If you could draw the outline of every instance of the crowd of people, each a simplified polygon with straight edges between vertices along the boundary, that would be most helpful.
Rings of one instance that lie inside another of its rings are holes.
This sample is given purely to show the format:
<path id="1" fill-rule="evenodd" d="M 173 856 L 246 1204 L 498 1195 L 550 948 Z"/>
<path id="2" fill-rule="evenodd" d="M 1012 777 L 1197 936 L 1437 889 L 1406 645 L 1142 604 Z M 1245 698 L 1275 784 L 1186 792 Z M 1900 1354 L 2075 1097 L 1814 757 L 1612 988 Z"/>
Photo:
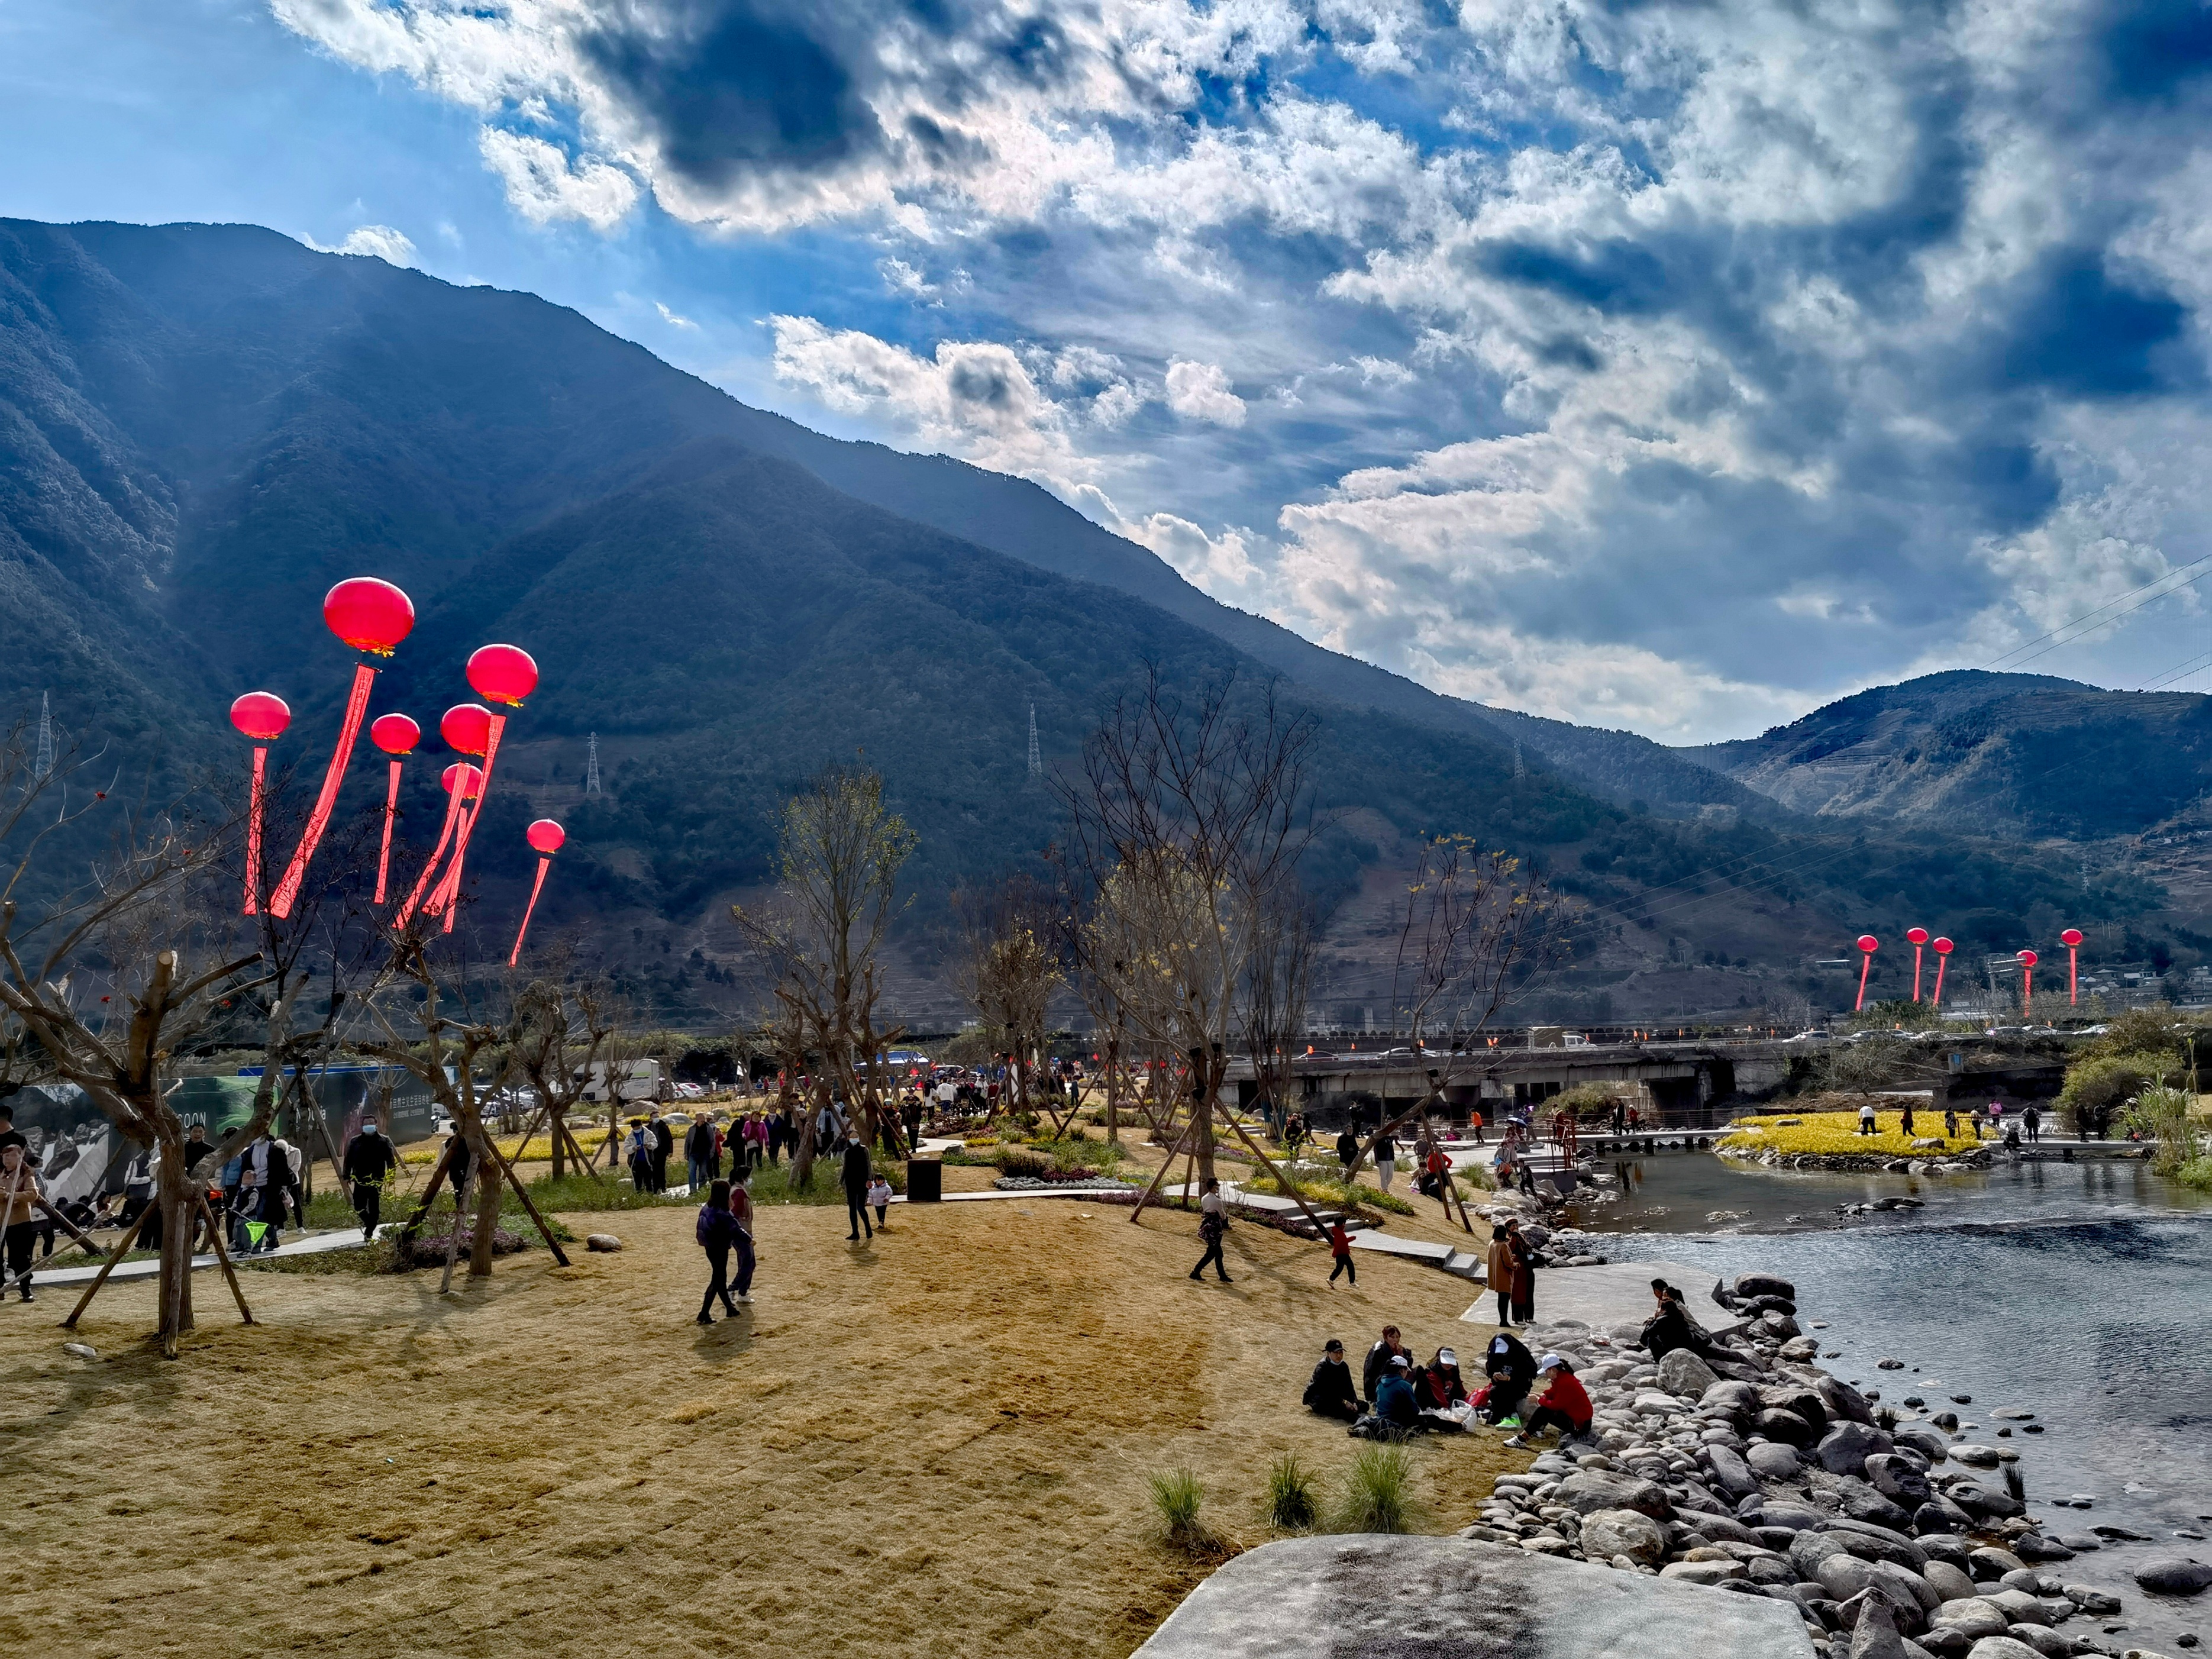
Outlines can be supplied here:
<path id="1" fill-rule="evenodd" d="M 1455 1348 L 1442 1346 L 1425 1364 L 1404 1345 L 1399 1328 L 1389 1324 L 1366 1353 L 1356 1385 L 1340 1340 L 1329 1339 L 1304 1390 L 1304 1404 L 1315 1413 L 1343 1420 L 1360 1437 L 1395 1438 L 1418 1432 L 1462 1432 L 1480 1424 L 1513 1431 L 1506 1443 L 1520 1448 L 1550 1430 L 1565 1436 L 1587 1432 L 1594 1409 L 1569 1360 L 1555 1353 L 1536 1357 L 1510 1331 L 1501 1330 L 1491 1339 L 1482 1357 L 1479 1378 L 1470 1389 Z"/>

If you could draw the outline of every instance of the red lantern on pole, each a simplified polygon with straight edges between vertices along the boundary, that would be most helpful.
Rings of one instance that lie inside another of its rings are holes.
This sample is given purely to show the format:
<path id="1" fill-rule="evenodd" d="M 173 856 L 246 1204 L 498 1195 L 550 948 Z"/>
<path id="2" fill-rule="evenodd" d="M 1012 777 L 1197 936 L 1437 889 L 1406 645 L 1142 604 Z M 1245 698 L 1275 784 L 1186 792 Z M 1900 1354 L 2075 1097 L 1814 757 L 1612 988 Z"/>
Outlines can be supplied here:
<path id="1" fill-rule="evenodd" d="M 411 602 L 398 586 L 374 578 L 361 577 L 339 582 L 327 593 L 324 605 L 325 623 L 339 639 L 354 648 L 376 657 L 388 657 L 411 630 L 416 617 Z M 318 799 L 283 879 L 269 903 L 270 915 L 286 917 L 304 880 L 309 864 L 328 824 L 352 750 L 361 729 L 376 670 L 366 662 L 357 664 L 340 732 Z"/>
<path id="2" fill-rule="evenodd" d="M 1873 934 L 1863 934 L 1856 941 L 1856 948 L 1863 952 L 1863 969 L 1855 1012 L 1862 1012 L 1872 956 L 1879 948 L 1879 940 Z"/>
<path id="3" fill-rule="evenodd" d="M 279 738 L 290 724 L 291 713 L 283 701 L 270 693 L 258 691 L 240 695 L 231 706 L 230 718 L 235 728 L 255 743 L 249 804 L 243 914 L 252 915 L 258 913 L 258 894 L 261 873 L 263 815 L 267 744 Z"/>
<path id="4" fill-rule="evenodd" d="M 480 647 L 469 658 L 465 672 L 471 687 L 491 702 L 518 708 L 538 684 L 538 671 L 533 659 L 518 647 L 495 643 Z M 481 806 L 462 823 L 451 865 L 444 879 L 433 892 L 426 908 L 433 915 L 447 909 L 458 896 L 463 866 L 474 823 L 482 813 Z M 485 709 L 483 746 L 466 751 L 483 754 L 484 787 L 487 793 L 507 716 Z"/>
<path id="5" fill-rule="evenodd" d="M 421 731 L 416 722 L 405 714 L 394 713 L 380 716 L 369 725 L 372 743 L 392 757 L 389 763 L 389 778 L 378 877 L 373 902 L 380 904 L 386 900 L 391 848 L 402 769 L 402 757 L 411 752 L 420 739 Z"/>
<path id="6" fill-rule="evenodd" d="M 1948 957 L 1954 948 L 1953 941 L 1947 937 L 1938 937 L 1932 941 L 1932 948 L 1938 957 L 1938 971 L 1930 1006 L 1939 1010 Z"/>
<path id="7" fill-rule="evenodd" d="M 491 745 L 495 715 L 480 703 L 461 703 L 448 708 L 440 720 L 440 735 L 448 747 L 464 755 L 483 756 Z M 460 842 L 442 835 L 411 896 L 395 918 L 395 927 L 405 923 L 427 891 L 429 901 L 422 905 L 426 914 L 436 914 L 443 908 L 439 899 L 453 882 L 450 874 L 434 889 L 427 887 L 449 844 L 454 846 L 457 862 Z M 456 821 L 449 809 L 449 825 L 465 836 L 471 815 L 463 815 Z M 481 774 L 472 766 L 468 772 L 479 780 L 479 787 L 471 793 L 480 793 Z M 447 775 L 450 780 L 454 769 L 449 767 Z"/>
<path id="8" fill-rule="evenodd" d="M 2078 949 L 2084 939 L 2083 932 L 2075 928 L 2068 928 L 2060 933 L 2061 941 L 2068 947 L 2069 962 L 2069 1006 L 2078 1006 Z"/>
<path id="9" fill-rule="evenodd" d="M 540 819 L 530 823 L 526 833 L 526 842 L 540 856 L 532 889 L 509 961 L 510 968 L 516 964 L 552 856 L 565 843 L 565 831 L 558 823 L 550 819 Z"/>
<path id="10" fill-rule="evenodd" d="M 1905 937 L 1915 947 L 1915 963 L 1913 988 L 1913 1000 L 1917 1005 L 1921 1000 L 1923 951 L 1930 935 L 1926 929 L 1916 927 L 1908 930 Z"/>
<path id="11" fill-rule="evenodd" d="M 2023 1018 L 2028 1018 L 2032 1002 L 2032 988 L 2033 969 L 2040 958 L 2033 950 L 2024 950 L 2017 953 L 2017 958 L 2023 969 Z"/>

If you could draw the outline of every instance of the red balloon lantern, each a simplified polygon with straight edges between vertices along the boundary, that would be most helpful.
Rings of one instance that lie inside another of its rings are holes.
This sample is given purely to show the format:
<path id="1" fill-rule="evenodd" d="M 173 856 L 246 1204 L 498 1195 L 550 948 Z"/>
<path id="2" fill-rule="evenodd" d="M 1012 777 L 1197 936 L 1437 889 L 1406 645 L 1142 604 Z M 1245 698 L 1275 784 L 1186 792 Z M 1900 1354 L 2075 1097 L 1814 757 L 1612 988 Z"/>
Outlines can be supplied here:
<path id="1" fill-rule="evenodd" d="M 241 734 L 260 744 L 272 741 L 282 736 L 291 721 L 291 711 L 282 699 L 269 692 L 257 691 L 244 694 L 234 701 L 230 709 L 230 720 Z"/>
<path id="2" fill-rule="evenodd" d="M 535 690 L 538 678 L 538 668 L 529 654 L 514 645 L 495 644 L 479 647 L 466 661 L 465 676 L 471 687 L 489 702 L 518 708 Z"/>
<path id="3" fill-rule="evenodd" d="M 2023 972 L 2023 1018 L 2028 1018 L 2032 1004 L 2033 969 L 2039 959 L 2038 953 L 2032 950 L 2023 950 L 2017 953 L 2017 959 L 2021 965 Z"/>
<path id="4" fill-rule="evenodd" d="M 392 713 L 378 717 L 368 727 L 374 745 L 392 757 L 389 763 L 389 777 L 378 877 L 373 902 L 380 904 L 386 901 L 390 856 L 402 770 L 402 757 L 410 753 L 420 740 L 421 732 L 416 721 L 403 714 Z"/>
<path id="5" fill-rule="evenodd" d="M 324 601 L 324 617 L 331 632 L 349 647 L 379 656 L 389 656 L 412 629 L 416 618 L 415 608 L 404 592 L 392 584 L 371 577 L 357 577 L 339 582 L 330 590 Z"/>
<path id="6" fill-rule="evenodd" d="M 441 778 L 441 787 L 449 793 L 462 800 L 475 799 L 481 788 L 482 774 L 477 768 L 466 763 L 455 763 L 446 768 Z"/>
<path id="7" fill-rule="evenodd" d="M 414 627 L 415 610 L 405 594 L 391 583 L 361 576 L 339 582 L 325 595 L 323 617 L 333 633 L 349 646 L 374 656 L 389 656 Z M 316 803 L 283 879 L 270 902 L 270 913 L 279 919 L 287 916 L 304 881 L 309 865 L 330 821 L 347 765 L 363 721 L 376 670 L 366 662 L 356 664 L 339 734 Z"/>
<path id="8" fill-rule="evenodd" d="M 261 870 L 266 744 L 280 737 L 290 724 L 291 714 L 284 702 L 271 693 L 257 691 L 244 694 L 233 702 L 229 716 L 236 730 L 255 742 L 249 803 L 243 914 L 252 915 L 258 912 L 258 896 Z"/>
<path id="9" fill-rule="evenodd" d="M 462 703 L 449 708 L 441 720 L 440 733 L 447 746 L 459 753 L 475 756 L 486 755 L 494 717 L 490 710 L 477 703 Z"/>
<path id="10" fill-rule="evenodd" d="M 1863 968 L 1855 1012 L 1863 1011 L 1864 998 L 1872 956 L 1879 949 L 1879 942 L 1876 937 L 1869 933 L 1861 935 L 1856 941 L 1856 946 L 1863 953 Z"/>
<path id="11" fill-rule="evenodd" d="M 1923 950 L 1929 937 L 1928 930 L 1916 927 L 1908 930 L 1905 938 L 1915 948 L 1913 1000 L 1917 1005 L 1921 1000 L 1921 984 Z"/>
<path id="12" fill-rule="evenodd" d="M 1931 1000 L 1931 1007 L 1940 1009 L 1941 997 L 1948 956 L 1954 948 L 1953 941 L 1947 937 L 1939 936 L 1931 942 L 1931 947 L 1938 957 L 1938 973 Z"/>
<path id="13" fill-rule="evenodd" d="M 457 826 L 465 821 L 465 802 L 480 795 L 483 775 L 477 767 L 465 761 L 449 764 L 441 775 L 441 786 L 448 794 L 448 805 L 437 843 L 419 877 L 414 890 L 395 914 L 392 924 L 395 929 L 403 928 L 422 899 L 440 861 L 453 838 Z"/>
<path id="14" fill-rule="evenodd" d="M 551 856 L 565 844 L 565 831 L 556 821 L 541 818 L 530 823 L 525 834 L 527 843 L 541 854 L 532 891 L 509 959 L 509 967 L 516 965 L 535 907 L 543 887 Z"/>
<path id="15" fill-rule="evenodd" d="M 2078 1006 L 2078 949 L 2085 939 L 2083 933 L 2077 928 L 2068 928 L 2060 934 L 2061 942 L 2068 947 L 2069 954 L 2069 1006 Z"/>

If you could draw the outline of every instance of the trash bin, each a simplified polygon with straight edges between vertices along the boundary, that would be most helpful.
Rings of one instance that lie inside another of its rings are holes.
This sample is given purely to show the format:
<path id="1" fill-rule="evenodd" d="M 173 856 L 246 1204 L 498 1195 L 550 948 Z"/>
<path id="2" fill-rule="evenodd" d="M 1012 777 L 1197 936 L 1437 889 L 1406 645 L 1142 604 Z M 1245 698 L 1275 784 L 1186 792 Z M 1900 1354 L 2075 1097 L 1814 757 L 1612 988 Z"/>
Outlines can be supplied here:
<path id="1" fill-rule="evenodd" d="M 942 1161 L 937 1158 L 917 1158 L 908 1160 L 906 1198 L 909 1203 L 936 1203 L 942 1200 Z"/>

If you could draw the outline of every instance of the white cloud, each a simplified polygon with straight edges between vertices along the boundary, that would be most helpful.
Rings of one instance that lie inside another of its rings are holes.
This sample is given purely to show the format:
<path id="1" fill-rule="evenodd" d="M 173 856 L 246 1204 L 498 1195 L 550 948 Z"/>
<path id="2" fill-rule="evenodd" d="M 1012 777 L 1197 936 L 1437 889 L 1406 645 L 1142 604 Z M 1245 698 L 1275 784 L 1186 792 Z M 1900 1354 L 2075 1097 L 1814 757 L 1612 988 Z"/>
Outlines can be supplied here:
<path id="1" fill-rule="evenodd" d="M 304 239 L 307 246 L 318 251 L 379 258 L 396 266 L 410 267 L 416 263 L 416 246 L 403 233 L 390 226 L 370 224 L 356 227 L 335 247 L 325 246 L 310 236 Z"/>
<path id="2" fill-rule="evenodd" d="M 479 150 L 487 167 L 502 179 L 509 204 L 533 222 L 543 224 L 567 219 L 581 220 L 600 232 L 609 231 L 629 213 L 638 197 L 637 183 L 627 172 L 602 161 L 587 160 L 573 167 L 566 153 L 546 140 L 487 125 L 479 130 Z"/>
<path id="3" fill-rule="evenodd" d="M 1233 392 L 1228 376 L 1218 365 L 1178 359 L 1170 363 L 1164 380 L 1166 402 L 1171 410 L 1186 417 L 1228 427 L 1241 427 L 1246 420 L 1246 403 Z"/>
<path id="4" fill-rule="evenodd" d="M 699 325 L 693 319 L 673 312 L 668 306 L 662 302 L 655 301 L 655 309 L 665 323 L 673 327 L 683 330 L 696 331 Z"/>

